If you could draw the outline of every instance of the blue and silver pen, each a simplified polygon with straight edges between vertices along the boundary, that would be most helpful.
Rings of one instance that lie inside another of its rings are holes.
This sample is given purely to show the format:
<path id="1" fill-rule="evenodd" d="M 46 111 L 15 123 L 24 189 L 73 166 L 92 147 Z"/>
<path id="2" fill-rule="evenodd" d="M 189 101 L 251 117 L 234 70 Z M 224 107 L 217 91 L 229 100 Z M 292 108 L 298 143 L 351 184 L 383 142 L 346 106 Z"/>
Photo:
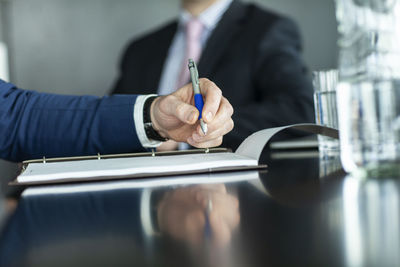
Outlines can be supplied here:
<path id="1" fill-rule="evenodd" d="M 188 65 L 190 73 L 193 88 L 194 92 L 194 97 L 195 105 L 198 110 L 200 114 L 199 115 L 200 125 L 203 132 L 206 136 L 208 130 L 207 125 L 203 120 L 202 118 L 202 114 L 203 104 L 204 106 L 203 98 L 200 92 L 200 89 L 199 80 L 197 68 L 195 62 L 191 59 L 189 59 L 189 63 Z"/>

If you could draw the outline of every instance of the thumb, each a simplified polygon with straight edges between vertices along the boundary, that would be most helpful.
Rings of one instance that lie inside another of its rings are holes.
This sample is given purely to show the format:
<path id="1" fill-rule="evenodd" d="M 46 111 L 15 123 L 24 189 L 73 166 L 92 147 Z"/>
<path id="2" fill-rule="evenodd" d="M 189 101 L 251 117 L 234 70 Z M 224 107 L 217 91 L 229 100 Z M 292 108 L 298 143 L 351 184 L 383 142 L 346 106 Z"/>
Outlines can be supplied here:
<path id="1" fill-rule="evenodd" d="M 182 101 L 179 98 L 172 96 L 171 97 L 167 97 L 165 102 L 166 110 L 167 115 L 173 116 L 177 118 L 181 121 L 188 124 L 194 124 L 197 120 L 199 113 L 197 109 L 193 106 Z"/>

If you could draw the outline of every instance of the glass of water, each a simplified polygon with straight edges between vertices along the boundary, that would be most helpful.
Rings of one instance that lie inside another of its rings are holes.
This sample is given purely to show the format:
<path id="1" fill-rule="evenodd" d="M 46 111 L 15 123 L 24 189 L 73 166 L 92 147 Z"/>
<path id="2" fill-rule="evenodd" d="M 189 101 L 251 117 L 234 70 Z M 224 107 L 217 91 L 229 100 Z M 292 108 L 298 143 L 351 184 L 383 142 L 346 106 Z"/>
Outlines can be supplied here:
<path id="1" fill-rule="evenodd" d="M 338 71 L 334 69 L 330 70 L 318 71 L 313 72 L 314 98 L 314 103 L 316 124 L 338 129 L 338 120 L 336 100 L 336 89 L 338 78 Z M 322 155 L 337 154 L 339 150 L 339 140 L 324 136 L 318 136 L 319 145 L 319 149 Z"/>

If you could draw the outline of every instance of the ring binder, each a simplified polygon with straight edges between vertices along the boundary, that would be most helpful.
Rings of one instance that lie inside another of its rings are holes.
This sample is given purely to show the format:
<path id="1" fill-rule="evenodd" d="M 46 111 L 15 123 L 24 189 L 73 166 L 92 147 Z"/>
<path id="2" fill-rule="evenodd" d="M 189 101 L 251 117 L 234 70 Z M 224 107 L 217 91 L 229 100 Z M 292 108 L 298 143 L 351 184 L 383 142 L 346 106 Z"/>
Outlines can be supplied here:
<path id="1" fill-rule="evenodd" d="M 22 169 L 25 170 L 28 165 L 32 163 L 49 163 L 69 161 L 73 161 L 90 160 L 97 159 L 99 160 L 115 158 L 141 157 L 150 156 L 165 156 L 187 154 L 213 153 L 233 152 L 231 149 L 223 148 L 209 148 L 207 149 L 194 149 L 179 151 L 168 151 L 156 152 L 153 148 L 151 152 L 130 153 L 118 154 L 114 154 L 102 155 L 98 153 L 94 156 L 81 156 L 71 157 L 49 158 L 43 157 L 42 159 L 38 159 L 28 160 L 22 162 Z"/>
<path id="2" fill-rule="evenodd" d="M 114 180 L 123 179 L 157 177 L 187 174 L 195 174 L 226 171 L 251 170 L 265 168 L 265 164 L 260 166 L 256 160 L 233 153 L 228 149 L 222 148 L 215 148 L 211 149 L 197 149 L 182 151 L 156 152 L 155 151 L 142 153 L 102 155 L 80 157 L 64 158 L 46 159 L 46 167 L 41 160 L 32 160 L 23 162 L 24 166 L 24 171 L 9 185 L 33 185 L 63 183 L 72 183 L 88 181 Z"/>

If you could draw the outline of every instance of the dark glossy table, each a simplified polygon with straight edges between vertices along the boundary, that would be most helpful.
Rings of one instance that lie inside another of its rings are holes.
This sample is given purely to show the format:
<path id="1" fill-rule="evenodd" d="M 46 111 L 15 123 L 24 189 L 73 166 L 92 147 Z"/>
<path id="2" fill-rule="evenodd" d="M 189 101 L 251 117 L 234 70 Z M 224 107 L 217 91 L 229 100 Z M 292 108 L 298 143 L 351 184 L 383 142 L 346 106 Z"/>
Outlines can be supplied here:
<path id="1" fill-rule="evenodd" d="M 265 151 L 261 163 L 269 164 L 266 172 L 250 172 L 215 174 L 181 177 L 163 185 L 152 179 L 145 181 L 123 181 L 33 188 L 23 192 L 16 209 L 5 221 L 0 238 L 0 266 L 237 266 L 400 266 L 400 233 L 399 229 L 400 185 L 398 180 L 390 179 L 374 180 L 361 180 L 348 176 L 341 170 L 338 158 L 320 159 L 318 151 L 306 151 Z M 226 181 L 232 177 L 235 181 Z"/>

